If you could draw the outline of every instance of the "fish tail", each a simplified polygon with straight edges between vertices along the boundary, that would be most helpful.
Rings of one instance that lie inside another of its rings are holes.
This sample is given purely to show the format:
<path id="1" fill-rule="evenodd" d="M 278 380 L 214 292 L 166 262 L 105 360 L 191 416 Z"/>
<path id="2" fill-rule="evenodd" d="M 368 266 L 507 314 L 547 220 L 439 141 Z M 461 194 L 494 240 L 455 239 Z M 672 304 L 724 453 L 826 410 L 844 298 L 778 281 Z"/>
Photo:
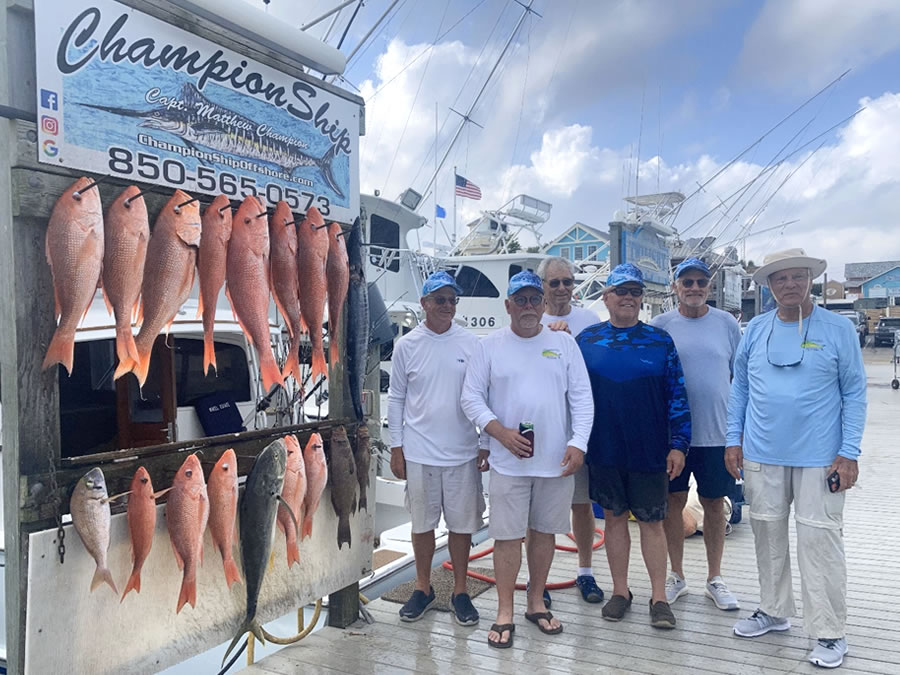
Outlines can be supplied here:
<path id="1" fill-rule="evenodd" d="M 122 376 L 132 371 L 137 362 L 130 358 L 126 353 L 126 357 L 123 359 L 120 358 L 119 362 L 113 376 L 114 381 L 118 379 Z"/>
<path id="2" fill-rule="evenodd" d="M 311 515 L 304 518 L 302 526 L 302 530 L 301 539 L 304 539 L 312 535 L 312 531 L 313 519 Z"/>
<path id="3" fill-rule="evenodd" d="M 367 511 L 367 497 L 364 493 L 360 495 L 358 505 L 360 511 L 365 510 Z"/>
<path id="4" fill-rule="evenodd" d="M 67 330 L 63 331 L 57 328 L 48 347 L 42 366 L 42 370 L 46 370 L 53 365 L 60 364 L 65 368 L 70 376 L 73 368 L 75 334 Z"/>
<path id="5" fill-rule="evenodd" d="M 214 346 L 213 331 L 205 331 L 204 336 L 204 376 L 209 372 L 210 365 L 217 373 L 217 366 Z"/>
<path id="6" fill-rule="evenodd" d="M 328 375 L 328 369 L 323 349 L 320 344 L 318 347 L 313 349 L 312 359 L 311 382 L 315 382 L 318 376 L 320 375 L 327 379 Z"/>
<path id="7" fill-rule="evenodd" d="M 132 572 L 122 595 L 120 602 L 124 601 L 125 596 L 132 590 L 134 590 L 138 593 L 140 593 L 141 587 L 141 579 L 140 577 L 141 569 L 136 567 Z"/>
<path id="8" fill-rule="evenodd" d="M 318 162 L 318 166 L 330 188 L 342 199 L 345 195 L 338 185 L 333 173 L 333 163 L 336 153 L 336 146 L 332 145 L 322 158 Z"/>
<path id="9" fill-rule="evenodd" d="M 92 592 L 103 583 L 107 583 L 118 596 L 118 591 L 109 569 L 105 567 L 101 567 L 98 565 L 93 576 L 91 584 L 91 592 Z"/>
<path id="10" fill-rule="evenodd" d="M 152 343 L 151 346 L 145 353 L 141 353 L 138 349 L 138 359 L 132 362 L 129 370 L 134 373 L 138 380 L 140 386 L 143 387 L 148 375 L 152 350 Z"/>
<path id="11" fill-rule="evenodd" d="M 239 571 L 233 558 L 224 559 L 224 569 L 226 581 L 229 589 L 236 582 L 241 583 L 242 581 Z"/>
<path id="12" fill-rule="evenodd" d="M 337 542 L 340 551 L 344 542 L 348 543 L 348 548 L 352 547 L 351 542 L 351 529 L 349 519 L 349 517 L 344 517 L 339 520 L 337 535 Z"/>
<path id="13" fill-rule="evenodd" d="M 295 562 L 300 563 L 299 546 L 295 537 L 292 545 L 288 543 L 287 550 L 287 562 L 289 569 Z"/>
<path id="14" fill-rule="evenodd" d="M 116 326 L 116 346 L 117 356 L 120 363 L 126 363 L 130 361 L 138 361 L 139 355 L 130 324 L 124 322 Z"/>
<path id="15" fill-rule="evenodd" d="M 261 644 L 265 644 L 265 641 L 261 626 L 255 618 L 254 619 L 245 621 L 238 630 L 232 641 L 229 645 L 222 660 L 222 664 L 224 665 L 230 653 L 246 633 L 251 632 L 259 640 Z"/>
<path id="16" fill-rule="evenodd" d="M 195 607 L 196 601 L 196 579 L 188 579 L 185 577 L 182 584 L 178 601 L 176 613 L 179 613 L 185 604 L 189 603 L 192 607 Z"/>
<path id="17" fill-rule="evenodd" d="M 289 376 L 293 376 L 295 380 L 298 384 L 302 384 L 301 366 L 299 360 L 299 355 L 292 344 L 290 352 L 283 369 L 281 375 L 283 379 L 287 379 Z"/>
<path id="18" fill-rule="evenodd" d="M 278 385 L 283 387 L 283 379 L 282 374 L 278 366 L 270 347 L 258 350 L 260 358 L 260 369 L 263 380 L 263 384 L 266 392 L 271 391 L 273 386 Z"/>
<path id="19" fill-rule="evenodd" d="M 330 341 L 329 348 L 330 364 L 332 368 L 340 363 L 339 346 L 336 337 L 335 337 Z"/>

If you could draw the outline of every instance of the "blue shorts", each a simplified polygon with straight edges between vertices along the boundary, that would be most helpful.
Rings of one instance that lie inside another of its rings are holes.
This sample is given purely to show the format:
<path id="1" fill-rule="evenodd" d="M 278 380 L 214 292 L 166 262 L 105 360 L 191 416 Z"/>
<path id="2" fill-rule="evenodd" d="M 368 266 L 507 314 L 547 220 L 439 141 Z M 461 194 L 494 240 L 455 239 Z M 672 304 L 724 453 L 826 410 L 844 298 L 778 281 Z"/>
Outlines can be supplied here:
<path id="1" fill-rule="evenodd" d="M 680 475 L 669 483 L 669 492 L 687 492 L 689 488 L 689 478 L 692 473 L 697 483 L 698 496 L 710 499 L 714 499 L 731 495 L 734 490 L 735 480 L 727 471 L 724 460 L 724 446 L 716 447 L 691 447 L 687 457 L 684 469 Z"/>

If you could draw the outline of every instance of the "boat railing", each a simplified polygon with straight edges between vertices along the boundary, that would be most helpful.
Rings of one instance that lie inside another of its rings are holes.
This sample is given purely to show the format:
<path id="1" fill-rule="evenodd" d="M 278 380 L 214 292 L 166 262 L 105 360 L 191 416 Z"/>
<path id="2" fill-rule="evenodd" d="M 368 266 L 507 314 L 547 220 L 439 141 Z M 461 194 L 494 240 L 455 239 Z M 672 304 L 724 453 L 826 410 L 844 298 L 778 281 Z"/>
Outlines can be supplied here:
<path id="1" fill-rule="evenodd" d="M 585 305 L 591 304 L 601 296 L 606 284 L 606 279 L 609 273 L 610 269 L 608 262 L 604 262 L 577 283 L 573 291 L 573 296 Z"/>

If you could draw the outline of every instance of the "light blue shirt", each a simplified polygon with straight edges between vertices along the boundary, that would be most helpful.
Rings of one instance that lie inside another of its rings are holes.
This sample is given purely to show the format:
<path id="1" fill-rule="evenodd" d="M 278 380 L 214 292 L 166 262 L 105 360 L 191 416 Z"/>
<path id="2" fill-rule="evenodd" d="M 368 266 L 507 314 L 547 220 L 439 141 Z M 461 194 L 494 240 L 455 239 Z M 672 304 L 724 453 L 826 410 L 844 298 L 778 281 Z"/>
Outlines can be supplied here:
<path id="1" fill-rule="evenodd" d="M 744 458 L 759 463 L 798 467 L 829 466 L 837 455 L 856 460 L 859 456 L 866 411 L 866 377 L 858 338 L 852 324 L 843 317 L 816 306 L 811 315 L 804 320 L 801 333 L 796 322 L 784 322 L 777 318 L 774 310 L 756 317 L 748 325 L 735 357 L 734 374 L 728 407 L 727 446 L 742 445 Z"/>

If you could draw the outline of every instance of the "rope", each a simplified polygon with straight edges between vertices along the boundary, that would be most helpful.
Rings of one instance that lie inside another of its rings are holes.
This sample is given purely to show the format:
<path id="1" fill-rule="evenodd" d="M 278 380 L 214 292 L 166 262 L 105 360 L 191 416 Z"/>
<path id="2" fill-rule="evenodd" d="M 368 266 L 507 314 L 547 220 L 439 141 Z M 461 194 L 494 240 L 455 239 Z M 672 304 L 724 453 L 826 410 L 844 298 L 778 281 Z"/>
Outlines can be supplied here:
<path id="1" fill-rule="evenodd" d="M 549 583 L 544 586 L 547 591 L 558 590 L 574 587 L 575 583 L 575 579 L 564 582 Z M 468 577 L 496 585 L 496 579 L 494 578 L 471 570 L 467 570 Z M 592 550 L 596 550 L 603 546 L 605 542 L 605 534 L 603 530 L 599 528 L 595 528 L 595 533 L 599 535 L 599 539 L 595 541 Z M 494 548 L 493 546 L 474 554 L 469 557 L 469 562 L 485 557 L 493 553 Z M 573 546 L 562 545 L 556 544 L 555 550 L 570 552 L 577 552 L 577 548 Z M 453 567 L 451 561 L 445 561 L 441 567 L 452 571 Z M 526 590 L 526 584 L 517 583 L 515 587 L 518 590 Z M 571 532 L 567 534 L 568 538 L 574 541 L 574 537 Z"/>

